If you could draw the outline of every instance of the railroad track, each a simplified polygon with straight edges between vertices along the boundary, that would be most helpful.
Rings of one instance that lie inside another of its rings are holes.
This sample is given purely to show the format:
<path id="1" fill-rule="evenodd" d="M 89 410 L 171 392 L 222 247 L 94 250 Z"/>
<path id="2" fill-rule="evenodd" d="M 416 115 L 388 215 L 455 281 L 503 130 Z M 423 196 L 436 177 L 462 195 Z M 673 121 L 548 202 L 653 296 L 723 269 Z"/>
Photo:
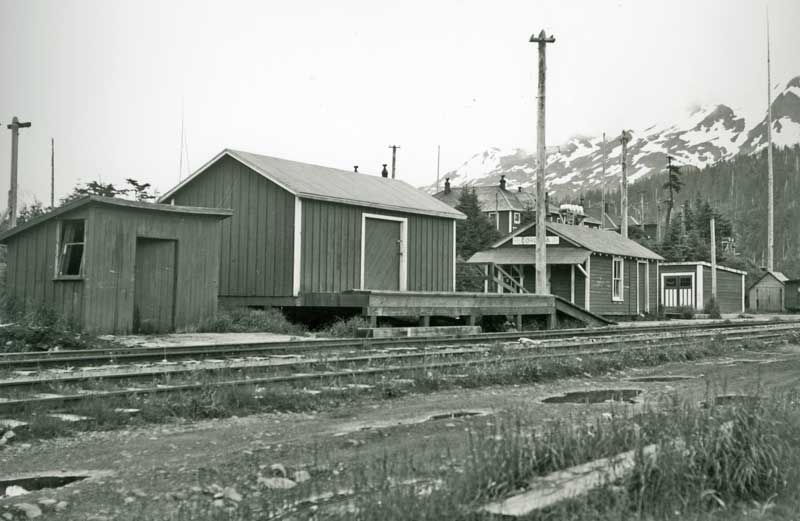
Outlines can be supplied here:
<path id="1" fill-rule="evenodd" d="M 432 344 L 447 346 L 514 341 L 522 337 L 538 340 L 588 338 L 629 334 L 641 334 L 699 330 L 710 331 L 755 327 L 784 326 L 791 323 L 777 321 L 766 321 L 755 323 L 717 323 L 696 325 L 690 324 L 625 327 L 612 326 L 601 328 L 478 334 L 453 337 L 413 337 L 380 339 L 370 338 L 302 340 L 262 343 L 211 345 L 201 345 L 186 347 L 115 347 L 83 350 L 53 351 L 30 353 L 0 353 L 0 370 L 37 369 L 52 367 L 64 367 L 77 364 L 90 365 L 143 362 L 166 360 L 176 361 L 209 358 L 229 358 L 309 352 L 363 351 L 407 347 L 426 346 Z"/>
<path id="2" fill-rule="evenodd" d="M 84 375 L 64 375 L 52 378 L 8 380 L 0 383 L 1 388 L 31 388 L 27 392 L 0 399 L 0 413 L 34 406 L 47 408 L 88 399 L 183 392 L 212 387 L 282 384 L 304 384 L 326 379 L 348 378 L 461 367 L 580 356 L 587 357 L 647 349 L 678 347 L 713 339 L 730 344 L 741 344 L 754 339 L 766 344 L 782 342 L 800 332 L 800 324 L 779 323 L 751 325 L 733 328 L 703 328 L 694 332 L 680 331 L 656 337 L 644 338 L 639 328 L 626 338 L 603 338 L 582 338 L 578 340 L 550 339 L 498 351 L 484 347 L 465 349 L 441 349 L 429 351 L 374 354 L 293 360 L 281 364 L 261 365 L 238 368 L 242 373 L 256 371 L 261 374 L 245 375 L 214 381 L 194 381 L 138 386 L 130 386 L 130 381 L 137 379 L 195 375 L 202 371 L 215 370 L 210 368 L 175 368 L 171 372 L 125 373 L 88 377 Z M 120 389 L 78 389 L 71 393 L 58 394 L 37 392 L 36 387 L 79 383 L 90 380 L 104 382 L 121 381 Z M 307 372 L 289 372 L 304 368 Z M 232 369 L 224 366 L 215 369 Z"/>

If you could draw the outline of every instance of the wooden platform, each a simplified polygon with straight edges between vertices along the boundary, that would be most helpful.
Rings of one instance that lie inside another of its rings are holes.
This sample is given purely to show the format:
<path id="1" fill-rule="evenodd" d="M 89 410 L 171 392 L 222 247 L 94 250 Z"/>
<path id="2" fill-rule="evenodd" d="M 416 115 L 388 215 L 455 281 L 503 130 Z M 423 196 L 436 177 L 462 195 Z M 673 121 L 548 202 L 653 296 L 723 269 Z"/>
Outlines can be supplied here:
<path id="1" fill-rule="evenodd" d="M 360 290 L 352 290 L 338 293 L 309 293 L 295 297 L 234 299 L 221 297 L 221 302 L 242 305 L 290 306 L 314 308 L 342 308 L 359 309 L 363 315 L 375 322 L 378 317 L 419 317 L 422 325 L 428 325 L 430 317 L 468 317 L 470 325 L 474 325 L 481 316 L 514 316 L 519 324 L 523 316 L 548 316 L 550 328 L 556 326 L 559 314 L 582 322 L 587 325 L 596 326 L 608 325 L 612 322 L 603 317 L 590 312 L 558 296 L 526 293 L 413 292 Z"/>

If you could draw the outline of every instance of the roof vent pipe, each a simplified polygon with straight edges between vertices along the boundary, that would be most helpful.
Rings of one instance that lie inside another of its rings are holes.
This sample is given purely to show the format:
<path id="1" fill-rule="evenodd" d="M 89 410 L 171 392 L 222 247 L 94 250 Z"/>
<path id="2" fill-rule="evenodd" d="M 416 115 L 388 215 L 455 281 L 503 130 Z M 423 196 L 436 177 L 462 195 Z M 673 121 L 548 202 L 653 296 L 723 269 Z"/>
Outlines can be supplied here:
<path id="1" fill-rule="evenodd" d="M 450 177 L 446 178 L 444 186 L 444 192 L 445 194 L 449 194 L 451 191 L 451 186 L 449 178 Z"/>
<path id="2" fill-rule="evenodd" d="M 505 175 L 501 175 L 499 184 L 500 184 L 501 191 L 506 189 L 506 184 Z"/>
<path id="3" fill-rule="evenodd" d="M 384 178 L 388 178 L 388 175 L 387 164 L 382 164 L 383 168 L 381 174 L 382 177 Z"/>
<path id="4" fill-rule="evenodd" d="M 358 169 L 359 167 L 358 165 L 354 165 L 354 172 L 357 173 L 358 173 Z"/>
<path id="5" fill-rule="evenodd" d="M 520 194 L 523 190 L 522 186 L 518 186 L 518 192 L 520 192 Z"/>

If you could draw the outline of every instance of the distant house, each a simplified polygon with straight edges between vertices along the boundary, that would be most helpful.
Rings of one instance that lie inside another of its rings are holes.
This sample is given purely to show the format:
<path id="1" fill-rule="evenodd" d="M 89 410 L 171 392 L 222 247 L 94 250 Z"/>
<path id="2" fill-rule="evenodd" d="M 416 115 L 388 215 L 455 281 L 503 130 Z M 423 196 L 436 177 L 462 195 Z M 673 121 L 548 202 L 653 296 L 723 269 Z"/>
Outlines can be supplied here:
<path id="1" fill-rule="evenodd" d="M 658 264 L 663 258 L 641 245 L 615 232 L 555 222 L 547 224 L 547 264 L 548 292 L 563 298 L 576 305 L 603 316 L 620 316 L 627 317 L 655 311 L 658 305 Z M 486 279 L 485 292 L 494 293 L 527 293 L 536 291 L 535 255 L 538 238 L 535 224 L 531 223 L 498 241 L 489 248 L 474 254 L 467 262 L 483 266 Z"/>
<path id="2" fill-rule="evenodd" d="M 235 214 L 222 225 L 219 296 L 222 303 L 258 306 L 337 306 L 342 293 L 354 290 L 420 291 L 455 291 L 455 223 L 466 216 L 450 206 L 400 180 L 331 168 L 234 150 L 225 149 L 185 180 L 159 199 L 168 204 L 233 208 Z"/>
<path id="3" fill-rule="evenodd" d="M 7 294 L 13 305 L 22 310 L 50 310 L 84 330 L 93 333 L 158 333 L 195 325 L 216 313 L 219 266 L 220 222 L 232 214 L 231 210 L 165 205 L 91 196 L 87 196 L 64 205 L 48 213 L 0 234 L 0 243 L 7 245 Z"/>
<path id="4" fill-rule="evenodd" d="M 660 265 L 660 283 L 661 291 L 660 300 L 662 307 L 666 310 L 675 309 L 681 307 L 690 307 L 701 312 L 712 296 L 711 263 L 702 261 L 689 261 L 687 262 L 665 262 Z M 717 301 L 721 313 L 743 313 L 745 309 L 745 282 L 746 272 L 728 267 L 717 265 Z"/>
<path id="5" fill-rule="evenodd" d="M 536 199 L 535 194 L 524 190 L 520 186 L 515 190 L 508 190 L 504 174 L 497 185 L 460 187 L 451 187 L 449 178 L 445 179 L 444 190 L 434 194 L 435 198 L 454 208 L 458 205 L 462 193 L 465 188 L 475 191 L 480 205 L 483 212 L 501 234 L 511 233 L 521 227 L 523 223 L 523 213 L 532 212 L 536 210 Z M 556 211 L 550 218 L 557 216 Z"/>
<path id="6" fill-rule="evenodd" d="M 783 273 L 776 271 L 765 270 L 763 275 L 749 288 L 749 308 L 755 311 L 781 312 L 785 310 L 785 284 L 789 279 Z"/>

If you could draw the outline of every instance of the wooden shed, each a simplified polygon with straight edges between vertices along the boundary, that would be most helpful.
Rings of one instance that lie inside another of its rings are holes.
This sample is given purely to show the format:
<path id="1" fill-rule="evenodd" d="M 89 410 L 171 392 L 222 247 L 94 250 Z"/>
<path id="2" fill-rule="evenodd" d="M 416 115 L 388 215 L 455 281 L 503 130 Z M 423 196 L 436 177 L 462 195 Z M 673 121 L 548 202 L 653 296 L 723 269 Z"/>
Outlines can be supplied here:
<path id="1" fill-rule="evenodd" d="M 785 295 L 785 284 L 789 279 L 781 272 L 765 270 L 763 275 L 749 288 L 749 306 L 752 311 L 783 312 L 785 309 L 784 299 Z"/>
<path id="2" fill-rule="evenodd" d="M 655 311 L 658 303 L 657 288 L 657 273 L 660 256 L 641 245 L 615 232 L 561 223 L 547 223 L 547 252 L 548 292 L 594 313 L 608 317 L 627 317 Z M 494 243 L 491 248 L 474 254 L 467 262 L 484 265 L 486 277 L 485 292 L 535 292 L 535 254 L 537 238 L 535 224 L 532 223 Z"/>
<path id="3" fill-rule="evenodd" d="M 7 245 L 7 291 L 12 303 L 20 309 L 49 309 L 88 332 L 98 333 L 165 332 L 195 324 L 216 313 L 219 261 L 220 221 L 233 214 L 230 210 L 175 206 L 89 196 L 68 203 L 46 214 L 0 234 L 0 242 Z"/>
<path id="4" fill-rule="evenodd" d="M 403 181 L 226 149 L 161 198 L 164 203 L 234 209 L 234 216 L 222 224 L 219 293 L 221 302 L 237 305 L 270 306 L 304 306 L 337 305 L 340 293 L 361 290 L 436 292 L 452 292 L 455 288 L 455 223 L 465 215 Z"/>
<path id="5" fill-rule="evenodd" d="M 793 279 L 785 281 L 784 290 L 784 304 L 786 309 L 792 311 L 800 311 L 800 279 Z"/>
<path id="6" fill-rule="evenodd" d="M 699 311 L 703 310 L 712 297 L 711 263 L 702 261 L 690 261 L 686 262 L 669 262 L 660 264 L 660 300 L 662 307 L 666 310 L 687 306 Z M 717 301 L 721 313 L 743 313 L 745 309 L 745 282 L 746 272 L 728 267 L 717 265 Z"/>

